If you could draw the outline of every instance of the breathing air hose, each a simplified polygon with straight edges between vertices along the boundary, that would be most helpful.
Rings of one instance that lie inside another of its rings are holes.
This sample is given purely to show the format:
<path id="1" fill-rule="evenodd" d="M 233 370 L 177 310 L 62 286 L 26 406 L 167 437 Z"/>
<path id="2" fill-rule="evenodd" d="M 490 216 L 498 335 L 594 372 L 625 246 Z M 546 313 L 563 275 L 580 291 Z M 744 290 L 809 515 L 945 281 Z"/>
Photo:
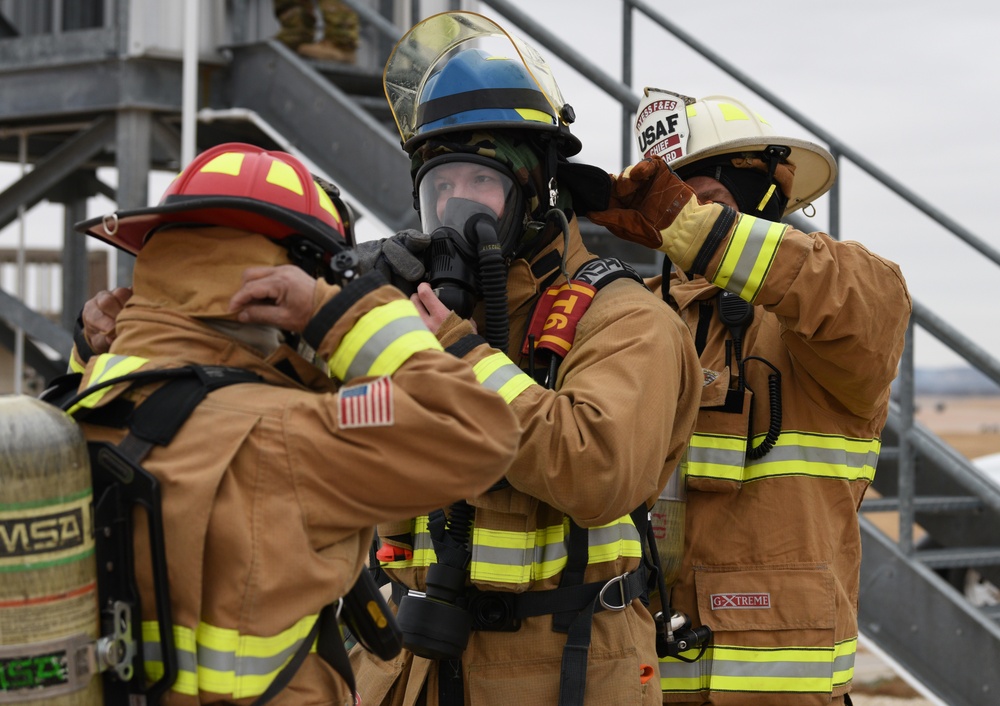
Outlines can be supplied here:
<path id="1" fill-rule="evenodd" d="M 472 228 L 477 238 L 478 246 L 479 274 L 485 309 L 485 336 L 490 346 L 506 353 L 509 340 L 509 324 L 507 308 L 507 272 L 498 237 L 495 220 L 484 214 L 471 220 L 466 229 Z"/>

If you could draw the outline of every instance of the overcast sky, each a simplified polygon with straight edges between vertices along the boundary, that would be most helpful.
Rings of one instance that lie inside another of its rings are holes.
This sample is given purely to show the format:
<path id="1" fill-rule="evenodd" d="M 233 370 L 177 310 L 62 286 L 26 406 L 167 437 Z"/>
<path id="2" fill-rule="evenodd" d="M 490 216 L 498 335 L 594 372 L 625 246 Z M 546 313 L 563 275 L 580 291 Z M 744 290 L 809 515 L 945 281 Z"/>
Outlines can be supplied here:
<path id="1" fill-rule="evenodd" d="M 1000 6 L 982 1 L 878 0 L 720 0 L 684 3 L 649 0 L 649 4 L 833 135 L 999 251 L 1000 239 L 993 217 L 1000 145 L 997 135 L 1000 100 Z M 946 233 L 852 165 L 842 161 L 842 238 L 857 240 L 900 265 L 915 298 L 996 357 L 1000 355 L 1000 268 Z M 783 133 L 818 141 L 755 94 L 741 87 L 637 12 L 633 88 L 638 96 L 645 84 L 699 97 L 719 93 L 743 99 Z M 542 24 L 613 75 L 620 76 L 621 4 L 618 0 L 513 0 Z M 582 159 L 614 172 L 620 168 L 620 111 L 617 104 L 541 48 L 578 120 L 572 129 L 583 141 Z M 956 366 L 962 362 L 918 327 L 916 342 L 917 366 Z M 53 221 L 37 208 L 28 217 L 28 243 L 38 242 Z M 829 212 L 825 199 L 819 201 L 813 228 L 825 231 Z M 522 37 L 528 34 L 485 6 L 479 10 Z M 0 233 L 0 248 L 17 245 L 16 224 Z M 93 199 L 91 213 L 107 211 L 109 202 Z M 150 188 L 159 194 L 166 182 L 153 180 Z"/>

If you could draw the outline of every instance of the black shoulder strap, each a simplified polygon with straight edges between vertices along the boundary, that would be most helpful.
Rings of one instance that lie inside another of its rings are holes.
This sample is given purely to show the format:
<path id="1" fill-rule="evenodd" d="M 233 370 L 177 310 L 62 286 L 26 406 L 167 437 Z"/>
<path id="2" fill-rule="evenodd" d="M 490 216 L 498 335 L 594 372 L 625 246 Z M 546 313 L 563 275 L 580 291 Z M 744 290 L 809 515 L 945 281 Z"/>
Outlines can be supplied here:
<path id="1" fill-rule="evenodd" d="M 128 425 L 130 432 L 119 445 L 120 449 L 140 461 L 147 455 L 154 445 L 165 446 L 169 444 L 185 421 L 210 392 L 232 384 L 263 381 L 260 376 L 247 370 L 218 366 L 187 366 L 192 375 L 175 379 L 152 393 L 149 398 L 135 408 Z"/>
<path id="2" fill-rule="evenodd" d="M 199 403 L 212 391 L 231 384 L 263 381 L 260 376 L 247 370 L 223 366 L 192 366 L 176 368 L 141 371 L 103 381 L 80 392 L 68 399 L 59 393 L 74 380 L 79 381 L 79 374 L 64 376 L 46 394 L 50 401 L 67 411 L 97 390 L 127 382 L 133 387 L 168 381 L 126 417 L 114 421 L 104 414 L 99 423 L 106 426 L 129 427 L 130 433 L 119 445 L 119 449 L 138 465 L 155 445 L 167 446 Z"/>
<path id="3" fill-rule="evenodd" d="M 635 269 L 618 258 L 606 257 L 588 261 L 576 272 L 574 279 L 587 283 L 599 290 L 614 281 L 623 278 L 628 278 L 633 280 L 645 287 L 644 281 Z"/>

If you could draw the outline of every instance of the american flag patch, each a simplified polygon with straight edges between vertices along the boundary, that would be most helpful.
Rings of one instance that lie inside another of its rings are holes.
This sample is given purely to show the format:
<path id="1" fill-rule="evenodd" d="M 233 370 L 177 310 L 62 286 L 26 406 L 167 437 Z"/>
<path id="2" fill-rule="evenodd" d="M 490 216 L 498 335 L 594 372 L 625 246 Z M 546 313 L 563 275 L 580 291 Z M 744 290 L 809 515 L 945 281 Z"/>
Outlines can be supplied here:
<path id="1" fill-rule="evenodd" d="M 339 392 L 338 423 L 340 428 L 355 428 L 394 425 L 393 395 L 391 378 L 382 377 L 374 381 L 341 388 Z"/>

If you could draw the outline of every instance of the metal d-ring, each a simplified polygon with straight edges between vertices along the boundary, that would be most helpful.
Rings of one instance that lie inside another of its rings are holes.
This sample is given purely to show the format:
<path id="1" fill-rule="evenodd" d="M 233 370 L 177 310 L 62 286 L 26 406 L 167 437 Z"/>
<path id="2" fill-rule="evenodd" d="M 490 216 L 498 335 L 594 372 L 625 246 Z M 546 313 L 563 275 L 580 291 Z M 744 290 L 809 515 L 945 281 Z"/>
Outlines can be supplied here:
<path id="1" fill-rule="evenodd" d="M 604 609 L 614 611 L 619 611 L 623 610 L 627 607 L 627 603 L 625 593 L 625 580 L 630 573 L 626 572 L 620 576 L 611 579 L 601 589 L 598 596 L 600 604 Z M 605 593 L 613 584 L 618 586 L 621 598 L 621 605 L 610 605 L 605 599 Z"/>
<path id="2" fill-rule="evenodd" d="M 102 226 L 107 236 L 112 236 L 116 235 L 118 231 L 119 221 L 117 213 L 113 213 L 107 214 L 102 217 Z M 109 222 L 112 224 L 109 228 Z"/>

